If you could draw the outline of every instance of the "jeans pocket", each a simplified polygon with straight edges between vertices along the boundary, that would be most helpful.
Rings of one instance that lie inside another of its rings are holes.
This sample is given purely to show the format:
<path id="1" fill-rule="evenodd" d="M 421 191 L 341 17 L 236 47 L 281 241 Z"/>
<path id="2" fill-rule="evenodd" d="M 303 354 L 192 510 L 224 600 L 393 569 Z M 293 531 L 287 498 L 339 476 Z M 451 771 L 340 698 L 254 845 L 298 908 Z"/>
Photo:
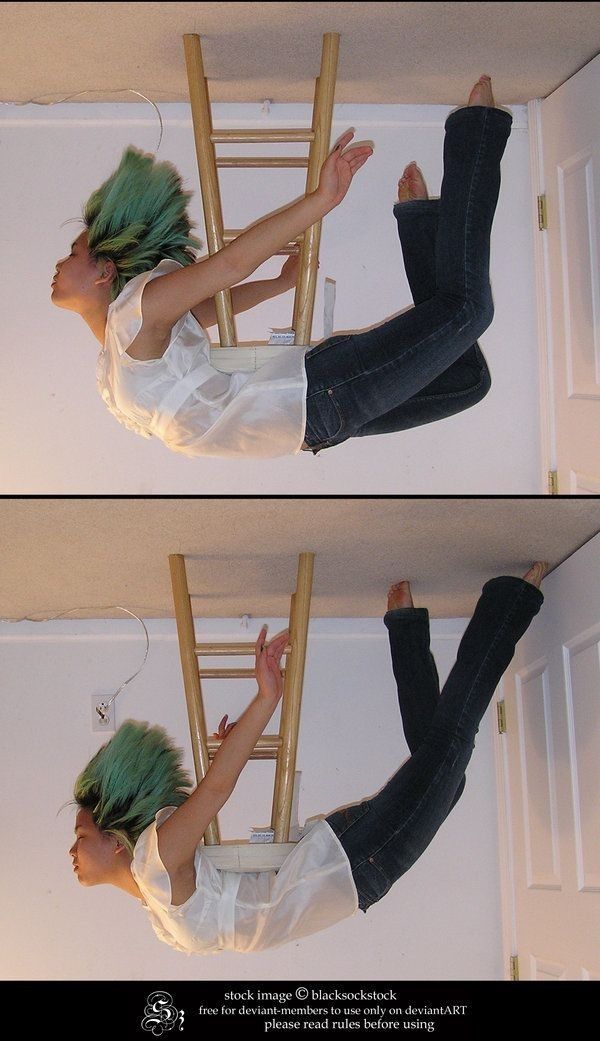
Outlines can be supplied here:
<path id="1" fill-rule="evenodd" d="M 314 453 L 333 446 L 346 440 L 348 436 L 346 420 L 336 396 L 335 388 L 328 388 L 317 392 L 307 397 L 306 405 L 307 409 L 307 419 L 305 431 L 305 441 L 309 449 Z M 322 440 L 313 440 L 320 437 Z"/>
<path id="2" fill-rule="evenodd" d="M 336 417 L 336 422 L 337 428 L 334 434 L 328 439 L 330 443 L 334 442 L 341 438 L 343 441 L 347 427 L 347 423 L 334 388 L 327 388 L 327 394 L 333 407 Z"/>
<path id="3" fill-rule="evenodd" d="M 364 816 L 369 810 L 369 801 L 345 807 L 329 815 L 325 818 L 327 822 L 338 837 L 342 836 L 350 827 Z"/>
<path id="4" fill-rule="evenodd" d="M 341 343 L 349 340 L 352 334 L 344 334 L 346 335 L 334 336 L 328 338 L 311 348 L 305 355 L 305 361 L 317 355 L 326 349 L 332 348 Z"/>

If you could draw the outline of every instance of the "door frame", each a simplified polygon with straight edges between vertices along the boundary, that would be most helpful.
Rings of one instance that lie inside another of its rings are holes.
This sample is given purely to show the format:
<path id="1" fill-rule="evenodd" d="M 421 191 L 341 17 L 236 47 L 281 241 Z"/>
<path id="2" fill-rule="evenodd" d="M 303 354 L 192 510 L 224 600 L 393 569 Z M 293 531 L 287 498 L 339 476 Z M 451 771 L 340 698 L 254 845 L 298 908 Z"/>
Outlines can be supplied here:
<path id="1" fill-rule="evenodd" d="M 510 957 L 518 953 L 514 875 L 514 856 L 511 821 L 511 804 L 508 783 L 509 774 L 507 762 L 508 750 L 506 735 L 499 733 L 497 705 L 503 700 L 506 704 L 505 691 L 505 676 L 503 676 L 494 696 L 494 755 L 496 774 L 500 892 L 503 978 L 510 981 Z"/>
<path id="2" fill-rule="evenodd" d="M 552 332 L 548 238 L 547 233 L 539 231 L 538 218 L 538 197 L 547 193 L 543 163 L 542 107 L 543 99 L 533 99 L 527 103 L 530 153 L 530 178 L 532 225 L 538 349 L 539 387 L 540 485 L 543 494 L 551 494 L 548 482 L 548 472 L 557 470 L 556 431 Z M 559 489 L 559 494 L 570 494 L 568 489 Z"/>

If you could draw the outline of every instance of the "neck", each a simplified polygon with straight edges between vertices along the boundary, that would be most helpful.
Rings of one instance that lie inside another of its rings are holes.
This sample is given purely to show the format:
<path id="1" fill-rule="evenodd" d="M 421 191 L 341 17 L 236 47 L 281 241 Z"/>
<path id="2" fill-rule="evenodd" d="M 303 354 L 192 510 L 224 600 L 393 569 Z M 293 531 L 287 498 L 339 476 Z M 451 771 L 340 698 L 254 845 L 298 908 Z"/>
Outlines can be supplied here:
<path id="1" fill-rule="evenodd" d="M 78 312 L 89 327 L 97 340 L 104 346 L 107 319 L 109 303 L 106 301 L 102 301 L 78 311 Z"/>
<path id="2" fill-rule="evenodd" d="M 142 894 L 131 872 L 131 866 L 132 858 L 130 857 L 126 862 L 121 865 L 115 875 L 111 880 L 112 884 L 128 893 L 141 901 L 143 900 Z"/>

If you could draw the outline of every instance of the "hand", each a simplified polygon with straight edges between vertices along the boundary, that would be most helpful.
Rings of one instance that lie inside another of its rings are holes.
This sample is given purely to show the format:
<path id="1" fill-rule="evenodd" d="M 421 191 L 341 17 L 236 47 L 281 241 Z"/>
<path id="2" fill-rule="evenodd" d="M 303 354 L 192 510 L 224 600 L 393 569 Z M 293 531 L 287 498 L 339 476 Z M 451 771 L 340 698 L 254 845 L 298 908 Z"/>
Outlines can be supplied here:
<path id="1" fill-rule="evenodd" d="M 338 205 L 346 194 L 354 175 L 372 154 L 373 150 L 372 146 L 356 146 L 348 149 L 342 154 L 343 150 L 349 143 L 354 135 L 354 131 L 350 130 L 343 135 L 322 166 L 318 185 L 316 193 L 330 209 Z"/>
<path id="2" fill-rule="evenodd" d="M 236 724 L 236 721 L 231 723 L 227 724 L 228 715 L 226 714 L 221 720 L 219 724 L 217 732 L 213 733 L 213 737 L 223 740 L 231 730 Z"/>
<path id="3" fill-rule="evenodd" d="M 300 253 L 296 254 L 291 254 L 285 262 L 280 273 L 277 280 L 286 291 L 297 286 L 300 256 Z M 316 266 L 321 267 L 318 261 Z"/>
<path id="4" fill-rule="evenodd" d="M 289 639 L 289 630 L 285 630 L 276 636 L 267 644 L 266 640 L 267 626 L 263 625 L 255 646 L 256 670 L 256 677 L 259 689 L 259 695 L 270 699 L 276 702 L 280 700 L 283 693 L 283 679 L 280 669 L 281 658 Z"/>

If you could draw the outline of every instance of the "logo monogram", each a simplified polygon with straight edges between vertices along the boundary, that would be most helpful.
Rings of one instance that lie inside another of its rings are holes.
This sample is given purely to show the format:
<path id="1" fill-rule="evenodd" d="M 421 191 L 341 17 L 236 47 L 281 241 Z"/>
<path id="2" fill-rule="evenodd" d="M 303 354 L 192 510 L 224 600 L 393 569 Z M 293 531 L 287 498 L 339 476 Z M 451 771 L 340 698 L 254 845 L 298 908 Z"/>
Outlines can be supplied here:
<path id="1" fill-rule="evenodd" d="M 141 1023 L 142 1029 L 151 1032 L 157 1037 L 161 1037 L 164 1033 L 173 1030 L 179 1022 L 179 1030 L 183 1031 L 184 1012 L 176 1008 L 173 1003 L 173 998 L 167 992 L 157 991 L 149 995 L 144 1011 L 145 1015 Z"/>

